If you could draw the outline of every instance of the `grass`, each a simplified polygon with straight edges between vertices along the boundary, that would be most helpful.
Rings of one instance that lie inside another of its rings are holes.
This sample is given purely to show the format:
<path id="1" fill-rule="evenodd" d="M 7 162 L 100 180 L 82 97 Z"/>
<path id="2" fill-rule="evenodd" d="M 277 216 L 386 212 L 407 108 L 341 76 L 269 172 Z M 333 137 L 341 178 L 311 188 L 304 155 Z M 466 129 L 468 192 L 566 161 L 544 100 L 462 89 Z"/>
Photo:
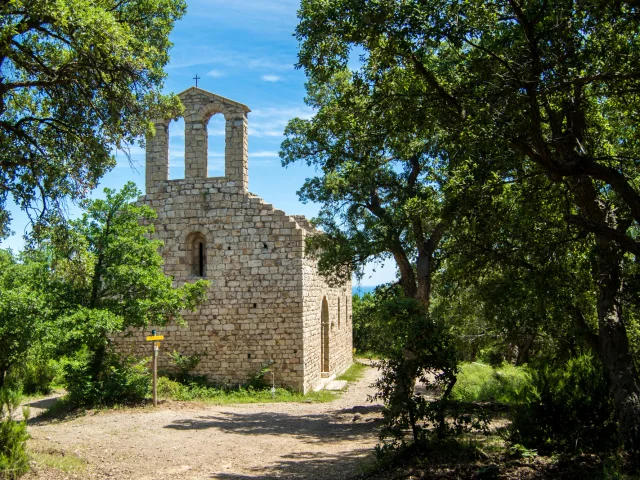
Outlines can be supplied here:
<path id="1" fill-rule="evenodd" d="M 30 455 L 37 464 L 46 466 L 60 470 L 67 473 L 81 473 L 85 471 L 87 466 L 86 462 L 79 457 L 71 453 L 53 450 L 49 450 L 45 451 L 31 451 Z"/>
<path id="2" fill-rule="evenodd" d="M 216 405 L 262 403 L 324 403 L 332 401 L 338 397 L 341 393 L 324 390 L 315 391 L 305 394 L 282 388 L 278 388 L 272 393 L 270 388 L 257 388 L 245 386 L 230 387 L 211 384 L 201 379 L 184 382 L 179 382 L 161 375 L 158 380 L 158 398 L 179 401 L 196 401 Z M 46 418 L 65 418 L 70 415 L 75 416 L 84 414 L 84 410 L 80 411 L 76 410 L 66 397 L 61 397 L 40 416 Z M 355 361 L 343 374 L 336 379 L 351 382 L 359 380 L 368 366 Z"/>
<path id="3" fill-rule="evenodd" d="M 53 396 L 60 393 L 64 392 L 64 388 L 60 386 L 55 386 L 51 388 L 50 393 L 42 393 L 42 392 L 27 394 L 22 394 L 22 403 L 29 403 L 45 399 Z"/>
<path id="4" fill-rule="evenodd" d="M 363 359 L 368 360 L 366 359 L 376 360 L 380 359 L 381 355 L 375 352 L 366 350 L 367 351 L 360 351 L 356 350 L 353 356 L 357 359 Z"/>
<path id="5" fill-rule="evenodd" d="M 520 402 L 530 386 L 530 376 L 526 369 L 505 363 L 499 367 L 493 367 L 476 363 L 462 363 L 460 367 L 458 378 L 452 393 L 453 399 L 465 402 L 497 402 L 507 404 Z"/>
<path id="6" fill-rule="evenodd" d="M 210 404 L 221 404 L 274 403 L 290 402 L 297 403 L 321 403 L 333 401 L 340 393 L 323 390 L 311 392 L 305 395 L 297 392 L 282 388 L 278 388 L 272 393 L 270 388 L 258 388 L 242 386 L 236 387 L 225 387 L 208 383 L 202 380 L 190 381 L 183 383 L 172 380 L 167 377 L 160 377 L 158 383 L 158 397 L 179 401 L 200 401 Z M 336 379 L 354 382 L 362 377 L 367 366 L 356 361 L 341 375 Z"/>
<path id="7" fill-rule="evenodd" d="M 359 362 L 354 362 L 348 369 L 336 378 L 336 380 L 344 380 L 350 382 L 354 382 L 359 380 L 363 376 L 366 369 L 369 368 L 368 366 Z"/>
<path id="8" fill-rule="evenodd" d="M 234 387 L 224 387 L 198 382 L 180 383 L 165 377 L 160 377 L 158 383 L 158 397 L 168 399 L 180 401 L 201 401 L 211 404 L 229 404 L 303 402 L 311 403 L 328 402 L 333 400 L 337 397 L 335 393 L 323 390 L 316 392 L 311 392 L 307 395 L 278 387 L 272 395 L 271 388 Z"/>

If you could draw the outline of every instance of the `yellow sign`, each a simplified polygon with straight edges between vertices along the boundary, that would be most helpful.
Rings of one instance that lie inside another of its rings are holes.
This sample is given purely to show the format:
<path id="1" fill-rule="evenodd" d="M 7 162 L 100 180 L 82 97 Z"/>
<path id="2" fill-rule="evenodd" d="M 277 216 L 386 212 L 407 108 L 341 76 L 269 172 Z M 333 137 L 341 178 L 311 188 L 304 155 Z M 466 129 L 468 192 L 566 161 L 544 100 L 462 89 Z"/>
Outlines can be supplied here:
<path id="1" fill-rule="evenodd" d="M 162 335 L 157 335 L 153 336 L 147 336 L 146 339 L 148 341 L 155 341 L 164 340 L 164 336 Z"/>

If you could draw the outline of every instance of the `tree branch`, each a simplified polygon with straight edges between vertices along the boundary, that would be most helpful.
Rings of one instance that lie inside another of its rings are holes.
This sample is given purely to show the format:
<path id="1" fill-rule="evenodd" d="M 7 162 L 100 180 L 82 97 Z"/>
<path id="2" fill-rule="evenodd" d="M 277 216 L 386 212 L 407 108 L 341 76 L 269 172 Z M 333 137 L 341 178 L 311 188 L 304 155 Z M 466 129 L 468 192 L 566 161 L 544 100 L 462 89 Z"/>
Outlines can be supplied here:
<path id="1" fill-rule="evenodd" d="M 568 215 L 566 218 L 567 222 L 597 235 L 606 237 L 610 240 L 614 241 L 625 251 L 640 257 L 640 243 L 636 242 L 624 233 L 612 228 L 607 225 L 598 223 L 578 215 Z"/>

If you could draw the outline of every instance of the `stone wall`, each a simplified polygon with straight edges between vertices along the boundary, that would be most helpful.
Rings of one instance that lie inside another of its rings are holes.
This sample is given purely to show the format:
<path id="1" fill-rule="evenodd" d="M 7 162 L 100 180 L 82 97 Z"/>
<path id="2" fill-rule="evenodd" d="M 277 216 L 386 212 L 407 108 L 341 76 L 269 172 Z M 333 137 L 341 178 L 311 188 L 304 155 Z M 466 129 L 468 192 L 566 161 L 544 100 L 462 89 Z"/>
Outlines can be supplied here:
<path id="1" fill-rule="evenodd" d="M 147 177 L 146 194 L 138 201 L 157 211 L 154 237 L 164 242 L 165 273 L 173 277 L 176 286 L 203 278 L 211 282 L 206 303 L 196 312 L 185 315 L 187 326 L 150 327 L 147 331 L 129 331 L 114 339 L 120 350 L 139 356 L 150 356 L 152 347 L 144 338 L 153 328 L 165 336 L 159 358 L 159 369 L 171 369 L 168 353 L 176 351 L 184 355 L 201 355 L 202 359 L 194 373 L 204 375 L 213 381 L 230 384 L 244 383 L 266 366 L 271 365 L 277 385 L 307 392 L 318 384 L 322 377 L 336 374 L 351 364 L 351 285 L 331 289 L 318 274 L 315 262 L 304 256 L 304 238 L 317 232 L 303 216 L 290 217 L 247 191 L 248 172 L 247 107 L 196 88 L 192 88 L 179 95 L 185 107 L 185 179 L 168 181 L 168 121 L 156 122 L 157 135 L 147 143 Z M 207 178 L 207 122 L 216 112 L 226 116 L 225 177 Z M 321 310 L 324 297 L 327 301 L 329 316 L 329 362 L 323 373 L 321 359 Z"/>
<path id="2" fill-rule="evenodd" d="M 174 277 L 177 284 L 202 278 L 193 272 L 193 257 L 188 250 L 188 237 L 196 232 L 204 238 L 205 273 L 203 277 L 211 282 L 207 302 L 194 314 L 185 315 L 189 327 L 181 328 L 175 325 L 156 329 L 166 337 L 162 347 L 165 353 L 159 357 L 159 368 L 169 367 L 167 352 L 175 350 L 185 355 L 204 354 L 196 372 L 223 383 L 244 383 L 264 366 L 272 362 L 278 383 L 303 390 L 302 337 L 302 284 L 301 271 L 303 247 L 302 232 L 293 219 L 257 198 L 217 181 L 209 179 L 200 181 L 179 180 L 167 182 L 166 191 L 142 197 L 140 203 L 151 206 L 158 214 L 155 237 L 164 242 L 165 273 Z M 152 347 L 143 341 L 148 332 L 140 332 L 121 340 L 125 349 L 141 355 Z"/>
<path id="3" fill-rule="evenodd" d="M 352 362 L 352 304 L 351 283 L 341 287 L 329 287 L 322 277 L 318 274 L 317 267 L 314 261 L 308 258 L 303 258 L 303 308 L 304 364 L 304 390 L 308 391 L 314 388 L 323 377 L 328 377 L 343 372 Z M 322 372 L 321 321 L 321 313 L 323 298 L 328 302 L 329 324 L 329 368 L 328 372 Z"/>

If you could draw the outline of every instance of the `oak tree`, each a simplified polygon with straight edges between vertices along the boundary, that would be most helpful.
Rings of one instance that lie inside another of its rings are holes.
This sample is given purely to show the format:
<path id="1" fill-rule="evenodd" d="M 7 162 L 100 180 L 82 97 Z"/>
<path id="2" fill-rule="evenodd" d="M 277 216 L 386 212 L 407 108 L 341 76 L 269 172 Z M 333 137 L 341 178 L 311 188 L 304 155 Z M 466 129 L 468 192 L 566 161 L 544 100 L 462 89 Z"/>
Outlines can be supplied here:
<path id="1" fill-rule="evenodd" d="M 35 221 L 45 221 L 50 214 L 56 215 L 65 198 L 82 199 L 101 176 L 115 165 L 115 149 L 123 150 L 150 131 L 151 120 L 156 117 L 174 116 L 180 109 L 177 97 L 161 95 L 170 44 L 168 37 L 175 23 L 185 12 L 185 0 L 12 0 L 0 2 L 0 237 L 7 234 L 10 221 L 6 203 L 11 199 Z"/>
<path id="2" fill-rule="evenodd" d="M 482 183 L 488 171 L 509 180 L 523 164 L 545 175 L 549 182 L 559 185 L 570 206 L 564 216 L 565 223 L 590 236 L 592 278 L 597 290 L 598 344 L 618 414 L 620 434 L 629 452 L 640 452 L 640 384 L 629 346 L 622 299 L 637 296 L 623 280 L 623 275 L 640 253 L 639 133 L 637 128 L 640 97 L 640 15 L 636 1 L 564 0 L 553 2 L 533 0 L 431 0 L 425 1 L 383 0 L 303 0 L 299 14 L 301 20 L 296 32 L 301 45 L 299 61 L 313 85 L 331 84 L 335 75 L 348 70 L 358 55 L 362 64 L 351 77 L 367 87 L 371 105 L 389 105 L 377 114 L 396 138 L 417 129 L 425 135 L 433 157 L 445 158 L 461 183 Z"/>

